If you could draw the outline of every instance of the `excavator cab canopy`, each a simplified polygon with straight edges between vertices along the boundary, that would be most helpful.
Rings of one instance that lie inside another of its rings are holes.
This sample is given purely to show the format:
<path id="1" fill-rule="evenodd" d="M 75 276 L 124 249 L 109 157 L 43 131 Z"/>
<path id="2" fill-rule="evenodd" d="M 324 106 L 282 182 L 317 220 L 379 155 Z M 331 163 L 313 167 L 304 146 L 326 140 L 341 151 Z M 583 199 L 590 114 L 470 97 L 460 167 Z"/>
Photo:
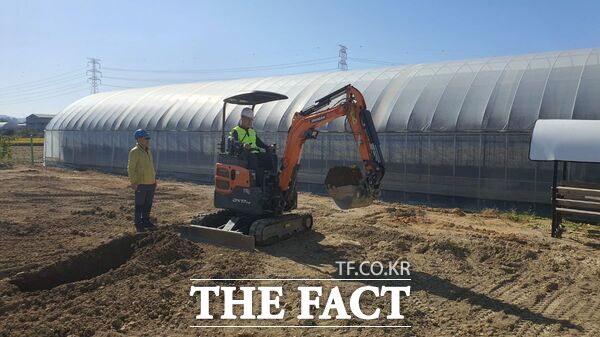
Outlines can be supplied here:
<path id="1" fill-rule="evenodd" d="M 251 91 L 253 92 L 238 94 L 224 99 L 225 103 L 241 105 L 254 105 L 266 103 L 273 101 L 288 99 L 288 97 L 282 94 L 272 92 L 264 91 Z"/>
<path id="2" fill-rule="evenodd" d="M 289 98 L 285 95 L 273 92 L 265 91 L 253 91 L 251 92 L 238 94 L 224 99 L 223 102 L 221 130 L 221 138 L 220 149 L 221 153 L 225 152 L 225 129 L 224 129 L 226 117 L 227 104 L 244 105 L 251 105 L 253 111 L 256 104 L 262 104 L 274 101 L 287 99 Z"/>

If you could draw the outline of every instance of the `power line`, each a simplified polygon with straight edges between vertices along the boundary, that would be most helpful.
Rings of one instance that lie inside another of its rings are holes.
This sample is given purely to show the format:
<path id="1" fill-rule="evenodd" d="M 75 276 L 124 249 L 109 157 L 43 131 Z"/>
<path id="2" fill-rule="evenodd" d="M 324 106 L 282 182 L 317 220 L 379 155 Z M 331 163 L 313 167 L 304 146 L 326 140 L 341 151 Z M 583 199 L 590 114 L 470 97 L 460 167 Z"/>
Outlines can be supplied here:
<path id="1" fill-rule="evenodd" d="M 77 81 L 84 83 L 86 83 L 82 81 L 84 80 L 83 73 L 79 74 L 73 75 L 70 76 L 45 82 L 46 83 L 33 84 L 29 86 L 20 88 L 10 89 L 0 89 L 0 95 L 4 94 L 25 92 L 28 91 L 34 91 L 51 87 L 63 85 L 67 83 L 71 83 Z"/>
<path id="2" fill-rule="evenodd" d="M 100 59 L 94 58 L 88 58 L 87 66 L 92 68 L 86 71 L 86 75 L 91 75 L 88 78 L 88 82 L 91 84 L 90 91 L 91 94 L 95 94 L 99 92 L 99 86 L 101 83 L 101 79 L 102 73 L 99 69 L 101 68 Z"/>
<path id="3" fill-rule="evenodd" d="M 75 70 L 44 78 L 37 80 L 19 83 L 1 87 L 0 86 L 0 90 L 16 90 L 14 89 L 10 89 L 13 88 L 17 88 L 30 86 L 30 84 L 37 84 L 41 83 L 52 82 L 64 79 L 60 77 L 64 77 L 75 73 L 79 73 L 86 68 L 82 68 Z"/>
<path id="4" fill-rule="evenodd" d="M 83 88 L 81 84 L 76 84 L 75 86 L 71 85 L 63 88 L 57 88 L 44 92 L 22 96 L 15 96 L 4 98 L 0 101 L 1 102 L 5 101 L 20 100 L 26 100 L 32 98 L 39 97 L 40 95 L 55 94 L 63 92 L 66 90 L 69 90 L 79 88 Z"/>
<path id="5" fill-rule="evenodd" d="M 0 106 L 9 105 L 14 105 L 27 103 L 36 101 L 45 100 L 66 95 L 71 94 L 78 92 L 81 92 L 81 89 L 79 89 L 75 90 L 69 91 L 54 95 L 38 97 L 34 99 L 32 99 L 21 101 L 0 102 Z"/>
<path id="6" fill-rule="evenodd" d="M 104 79 L 109 79 L 126 81 L 141 82 L 147 82 L 156 83 L 158 82 L 167 83 L 191 81 L 194 81 L 194 79 L 162 79 L 134 78 L 121 77 L 107 76 L 103 76 Z"/>
<path id="7" fill-rule="evenodd" d="M 127 89 L 140 88 L 138 87 L 127 86 L 123 86 L 115 85 L 102 83 L 103 87 L 109 87 L 116 88 Z"/>
<path id="8" fill-rule="evenodd" d="M 347 47 L 343 45 L 340 44 L 339 47 L 340 47 L 339 54 L 338 69 L 342 71 L 346 71 L 348 70 L 347 59 Z"/>
<path id="9" fill-rule="evenodd" d="M 382 65 L 396 65 L 401 64 L 403 63 L 384 61 L 376 60 L 361 58 L 348 57 L 348 59 L 361 63 L 381 64 Z"/>
<path id="10" fill-rule="evenodd" d="M 236 72 L 253 71 L 277 69 L 292 67 L 299 67 L 319 64 L 323 64 L 325 60 L 326 62 L 337 58 L 335 57 L 326 57 L 328 58 L 323 58 L 294 62 L 269 65 L 252 66 L 232 68 L 197 69 L 183 70 L 168 70 L 138 69 L 105 67 L 104 69 L 107 70 L 122 72 L 158 73 L 188 74 L 226 72 Z"/>
<path id="11" fill-rule="evenodd" d="M 70 84 L 57 87 L 49 87 L 28 92 L 27 91 L 23 92 L 2 95 L 0 93 L 0 99 L 9 99 L 25 97 L 32 96 L 36 96 L 42 94 L 52 93 L 70 89 L 79 88 L 83 88 L 84 83 L 70 83 Z"/>
<path id="12" fill-rule="evenodd" d="M 103 79 L 108 79 L 120 81 L 133 82 L 143 82 L 161 84 L 173 84 L 186 83 L 201 82 L 212 81 L 225 80 L 229 78 L 197 79 L 199 78 L 176 79 L 172 78 L 171 79 L 163 78 L 137 78 L 114 76 L 103 76 Z M 334 69 L 334 70 L 337 68 L 327 68 L 323 69 L 316 69 L 298 73 L 294 74 L 310 73 L 315 72 L 326 71 Z"/>
<path id="13" fill-rule="evenodd" d="M 182 79 L 178 82 L 174 80 L 170 80 L 164 81 L 164 79 L 141 79 L 120 77 L 104 76 L 103 75 L 103 79 L 110 79 L 119 81 L 136 82 L 149 82 L 151 86 L 153 84 L 158 85 L 181 84 L 186 84 L 198 82 L 215 81 L 224 80 L 228 79 L 204 79 L 200 80 L 188 79 Z M 327 68 L 315 69 L 313 70 L 291 74 L 289 75 L 296 75 L 308 73 L 323 72 L 330 71 L 334 71 L 338 69 L 336 68 L 329 67 Z M 127 89 L 132 88 L 142 88 L 145 86 L 127 86 L 112 84 L 103 84 L 101 85 L 110 87 Z"/>
<path id="14" fill-rule="evenodd" d="M 103 79 L 115 79 L 115 80 L 136 82 L 138 81 L 147 80 L 152 83 L 148 85 L 151 85 L 156 83 L 148 79 L 135 79 L 118 77 L 104 76 L 103 75 Z M 133 86 L 117 85 L 112 83 L 108 84 L 103 83 L 102 86 L 103 86 L 121 89 L 128 89 L 143 88 L 146 86 Z M 325 68 L 313 70 L 305 72 L 296 73 L 292 75 L 295 75 L 309 73 L 319 72 L 334 71 L 338 68 L 334 68 L 328 67 L 330 68 Z M 176 83 L 170 82 L 172 83 L 165 83 L 157 84 L 158 85 L 178 84 L 195 83 L 193 82 L 182 82 Z M 212 81 L 224 80 L 222 79 L 213 79 Z M 207 81 L 206 79 L 202 81 Z"/>
<path id="15" fill-rule="evenodd" d="M 18 88 L 0 89 L 0 95 L 14 92 L 33 91 L 43 88 L 50 87 L 58 85 L 63 85 L 61 84 L 72 82 L 76 80 L 82 80 L 83 78 L 82 74 L 72 75 L 71 76 L 53 80 L 42 83 L 36 84 L 31 85 L 26 87 Z"/>
<path id="16" fill-rule="evenodd" d="M 132 77 L 110 76 L 103 76 L 104 79 L 123 80 L 121 81 L 140 82 L 163 83 L 177 83 L 186 82 L 205 81 L 209 81 L 220 80 L 218 79 L 209 79 L 187 78 L 140 78 Z M 299 67 L 300 65 L 286 65 L 288 66 L 280 66 L 277 68 L 273 68 L 267 70 L 283 69 Z M 315 63 L 304 64 L 300 66 L 308 66 L 321 65 L 329 63 L 330 62 L 313 62 Z M 257 71 L 266 70 L 268 69 L 257 69 L 251 70 L 249 69 L 245 71 Z M 103 69 L 108 70 L 108 67 Z"/>
<path id="17" fill-rule="evenodd" d="M 33 92 L 57 86 L 60 86 L 69 83 L 73 83 L 76 81 L 84 83 L 82 80 L 84 79 L 82 75 L 76 75 L 74 76 L 41 84 L 32 85 L 28 87 L 19 88 L 13 89 L 0 90 L 0 96 L 6 95 L 19 94 L 23 92 Z"/>

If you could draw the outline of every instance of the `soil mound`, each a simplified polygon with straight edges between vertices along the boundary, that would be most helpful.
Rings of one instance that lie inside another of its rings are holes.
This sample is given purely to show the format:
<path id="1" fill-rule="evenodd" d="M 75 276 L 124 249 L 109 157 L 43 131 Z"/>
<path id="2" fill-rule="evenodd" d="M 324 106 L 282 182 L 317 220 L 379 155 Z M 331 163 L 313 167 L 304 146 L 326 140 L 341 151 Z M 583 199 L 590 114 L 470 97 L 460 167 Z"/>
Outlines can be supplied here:
<path id="1" fill-rule="evenodd" d="M 138 240 L 135 245 L 136 255 L 148 265 L 168 265 L 182 259 L 196 259 L 201 257 L 203 250 L 197 245 L 187 240 L 182 239 L 175 233 L 168 231 L 162 231 L 153 233 Z"/>

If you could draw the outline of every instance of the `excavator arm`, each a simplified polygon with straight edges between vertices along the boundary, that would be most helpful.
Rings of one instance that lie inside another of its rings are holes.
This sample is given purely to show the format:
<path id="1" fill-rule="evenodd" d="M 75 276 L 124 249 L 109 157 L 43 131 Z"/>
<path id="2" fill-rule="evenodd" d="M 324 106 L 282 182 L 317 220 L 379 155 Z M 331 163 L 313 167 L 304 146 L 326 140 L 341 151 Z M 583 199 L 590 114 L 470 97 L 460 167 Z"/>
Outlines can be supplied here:
<path id="1" fill-rule="evenodd" d="M 345 117 L 358 146 L 359 153 L 364 165 L 365 174 L 358 185 L 348 185 L 348 187 L 328 186 L 328 190 L 340 208 L 360 207 L 371 203 L 373 199 L 378 197 L 380 193 L 380 184 L 385 172 L 385 165 L 381 150 L 378 136 L 374 126 L 370 111 L 366 110 L 366 104 L 362 93 L 350 84 L 318 100 L 315 104 L 294 115 L 288 134 L 279 174 L 279 187 L 286 203 L 291 203 L 291 195 L 295 189 L 302 149 L 306 140 L 316 138 L 318 134 L 317 129 L 338 118 Z M 343 96 L 334 106 L 327 108 L 335 99 Z"/>

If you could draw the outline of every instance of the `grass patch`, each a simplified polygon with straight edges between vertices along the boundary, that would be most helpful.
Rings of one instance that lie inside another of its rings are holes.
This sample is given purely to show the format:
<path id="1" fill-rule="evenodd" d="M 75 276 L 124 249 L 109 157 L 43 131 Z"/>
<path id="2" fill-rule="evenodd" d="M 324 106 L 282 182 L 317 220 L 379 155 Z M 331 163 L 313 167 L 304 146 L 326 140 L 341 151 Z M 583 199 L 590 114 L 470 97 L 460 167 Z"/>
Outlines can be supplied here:
<path id="1" fill-rule="evenodd" d="M 9 143 L 13 146 L 29 146 L 31 141 L 30 138 L 26 137 L 20 137 L 16 138 L 12 138 Z M 36 146 L 40 146 L 44 144 L 44 138 L 42 137 L 35 137 L 37 138 L 33 138 L 33 145 Z"/>
<path id="2" fill-rule="evenodd" d="M 546 229 L 551 227 L 551 219 L 546 217 L 541 217 L 530 212 L 517 212 L 516 210 L 504 211 L 492 208 L 483 209 L 479 214 L 481 217 L 503 219 L 518 223 L 522 223 L 533 229 Z M 582 232 L 587 232 L 589 236 L 597 236 L 600 231 L 597 230 L 598 226 L 584 222 L 579 222 L 563 219 L 562 224 L 567 230 Z"/>
<path id="3" fill-rule="evenodd" d="M 567 229 L 581 231 L 594 232 L 598 227 L 595 225 L 583 222 L 577 222 L 569 220 L 564 220 L 563 218 L 562 225 Z"/>
<path id="4" fill-rule="evenodd" d="M 519 212 L 515 210 L 506 211 L 502 211 L 494 208 L 486 208 L 481 211 L 480 215 L 487 218 L 495 218 L 509 220 L 513 222 L 524 223 L 532 223 L 538 225 L 548 220 L 547 218 L 541 217 L 530 212 Z"/>

